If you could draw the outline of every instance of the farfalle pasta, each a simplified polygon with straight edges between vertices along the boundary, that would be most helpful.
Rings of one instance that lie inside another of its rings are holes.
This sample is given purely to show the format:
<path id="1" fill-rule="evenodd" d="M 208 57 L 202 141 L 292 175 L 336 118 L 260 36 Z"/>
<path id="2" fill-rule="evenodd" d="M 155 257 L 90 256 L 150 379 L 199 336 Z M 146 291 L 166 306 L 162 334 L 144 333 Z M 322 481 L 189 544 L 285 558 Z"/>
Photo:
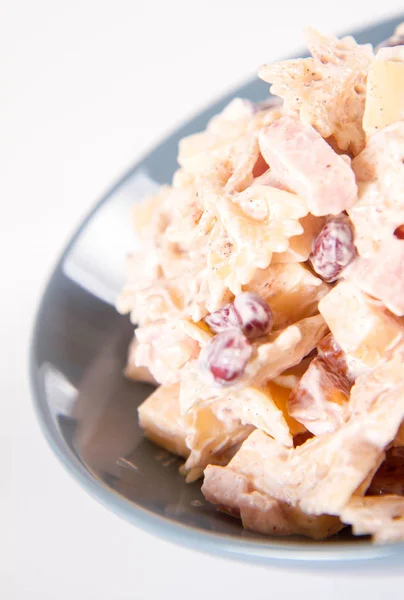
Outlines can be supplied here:
<path id="1" fill-rule="evenodd" d="M 150 440 L 185 459 L 181 470 L 188 482 L 204 477 L 202 491 L 209 501 L 238 518 L 245 527 L 269 535 L 297 534 L 323 540 L 351 524 L 354 535 L 370 534 L 376 542 L 404 540 L 404 250 L 404 31 L 402 26 L 375 53 L 370 45 L 358 45 L 353 38 L 326 37 L 309 28 L 306 38 L 312 57 L 261 66 L 259 73 L 277 97 L 258 103 L 236 98 L 204 130 L 180 141 L 177 171 L 171 185 L 134 207 L 132 219 L 139 243 L 128 259 L 128 279 L 117 301 L 118 311 L 128 313 L 136 327 L 125 372 L 129 378 L 156 383 L 157 388 L 139 408 L 139 421 Z"/>

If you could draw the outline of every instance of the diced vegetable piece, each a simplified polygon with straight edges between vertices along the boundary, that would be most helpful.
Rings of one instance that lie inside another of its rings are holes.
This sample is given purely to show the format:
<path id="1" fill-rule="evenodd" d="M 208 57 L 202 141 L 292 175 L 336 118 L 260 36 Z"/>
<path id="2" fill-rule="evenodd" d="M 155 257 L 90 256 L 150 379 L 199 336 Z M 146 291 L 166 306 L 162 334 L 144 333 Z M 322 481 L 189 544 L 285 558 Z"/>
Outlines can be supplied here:
<path id="1" fill-rule="evenodd" d="M 404 119 L 404 63 L 396 60 L 374 60 L 369 71 L 367 82 L 367 92 L 365 109 L 363 121 L 363 128 L 368 135 L 393 123 Z"/>
<path id="2" fill-rule="evenodd" d="M 348 281 L 342 281 L 327 294 L 319 303 L 319 309 L 329 327 L 342 349 L 348 354 L 359 360 L 365 367 L 374 368 L 389 349 L 391 349 L 404 339 L 404 325 L 387 312 L 382 304 L 368 296 Z"/>
<path id="3" fill-rule="evenodd" d="M 140 426 L 144 429 L 147 436 L 150 440 L 170 451 L 184 457 L 188 457 L 189 451 L 185 442 L 186 436 L 186 432 L 182 423 L 179 408 L 179 384 L 162 385 L 141 404 L 138 410 Z"/>

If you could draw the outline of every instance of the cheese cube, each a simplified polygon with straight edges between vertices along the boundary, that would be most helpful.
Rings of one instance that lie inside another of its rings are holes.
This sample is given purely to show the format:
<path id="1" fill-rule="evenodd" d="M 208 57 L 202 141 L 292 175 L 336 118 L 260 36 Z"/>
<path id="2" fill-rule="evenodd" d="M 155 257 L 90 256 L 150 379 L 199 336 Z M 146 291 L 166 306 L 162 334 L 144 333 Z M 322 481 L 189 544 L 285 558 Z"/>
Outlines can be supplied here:
<path id="1" fill-rule="evenodd" d="M 366 367 L 373 368 L 382 359 L 386 352 L 404 340 L 404 325 L 386 310 L 382 304 L 361 291 L 348 281 L 342 281 L 327 294 L 319 303 L 319 309 L 326 322 L 341 348 L 349 355 L 357 359 Z"/>
<path id="2" fill-rule="evenodd" d="M 186 433 L 180 413 L 179 404 L 179 383 L 171 385 L 161 385 L 138 407 L 139 424 L 145 431 L 146 436 L 153 442 L 169 451 L 186 458 L 190 453 L 185 441 L 186 437 Z"/>
<path id="3" fill-rule="evenodd" d="M 368 74 L 367 85 L 366 103 L 363 121 L 363 128 L 368 135 L 379 129 L 383 128 L 391 124 L 404 119 L 404 62 L 397 60 L 375 60 L 372 64 Z"/>

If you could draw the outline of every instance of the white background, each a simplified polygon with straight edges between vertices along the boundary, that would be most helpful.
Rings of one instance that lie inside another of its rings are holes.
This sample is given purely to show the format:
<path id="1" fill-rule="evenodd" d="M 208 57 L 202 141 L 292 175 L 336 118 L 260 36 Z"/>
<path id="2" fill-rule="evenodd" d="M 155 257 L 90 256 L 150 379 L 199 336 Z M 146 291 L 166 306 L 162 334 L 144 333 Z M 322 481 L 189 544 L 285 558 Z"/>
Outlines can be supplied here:
<path id="1" fill-rule="evenodd" d="M 259 63 L 287 55 L 302 45 L 301 27 L 310 23 L 322 30 L 340 32 L 400 12 L 401 0 L 384 0 L 380 2 L 338 1 L 338 12 L 329 2 L 304 0 L 300 3 L 251 0 L 155 1 L 1 0 L 0 5 L 0 186 L 0 247 L 1 315 L 0 378 L 2 407 L 0 422 L 0 597 L 5 600 L 24 599 L 52 600 L 157 599 L 168 597 L 195 599 L 325 598 L 335 599 L 400 597 L 404 588 L 404 569 L 380 569 L 374 564 L 341 572 L 304 567 L 294 570 L 278 565 L 257 567 L 201 555 L 156 539 L 120 520 L 85 494 L 58 463 L 41 434 L 32 411 L 27 369 L 27 353 L 32 322 L 39 298 L 59 252 L 86 212 L 122 171 L 175 126 L 253 72 Z"/>

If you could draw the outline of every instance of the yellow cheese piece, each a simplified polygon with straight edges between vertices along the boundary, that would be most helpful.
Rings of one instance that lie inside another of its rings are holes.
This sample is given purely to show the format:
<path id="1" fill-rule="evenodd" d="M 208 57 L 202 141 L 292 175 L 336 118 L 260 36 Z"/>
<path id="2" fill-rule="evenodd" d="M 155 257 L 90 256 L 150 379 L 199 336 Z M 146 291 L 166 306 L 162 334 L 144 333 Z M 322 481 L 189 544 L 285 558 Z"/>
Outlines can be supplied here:
<path id="1" fill-rule="evenodd" d="M 183 474 L 187 474 L 187 481 L 191 481 L 201 475 L 201 471 L 208 463 L 221 464 L 226 464 L 231 456 L 231 448 L 245 439 L 254 428 L 249 425 L 244 425 L 231 411 L 231 406 L 224 405 L 224 401 L 219 400 L 208 405 L 201 404 L 193 407 L 184 415 L 180 414 L 179 391 L 179 382 L 171 385 L 161 385 L 138 407 L 139 423 L 144 430 L 147 437 L 156 444 L 173 453 L 188 459 L 183 470 Z M 226 412 L 227 407 L 230 411 Z"/>
<path id="2" fill-rule="evenodd" d="M 282 386 L 275 383 L 272 381 L 267 384 L 268 390 L 270 393 L 274 402 L 278 408 L 278 409 L 282 411 L 284 418 L 289 428 L 290 433 L 293 437 L 308 430 L 306 428 L 306 427 L 291 416 L 289 414 L 287 408 L 287 404 L 291 391 L 291 389 Z"/>
<path id="3" fill-rule="evenodd" d="M 169 451 L 184 457 L 185 459 L 189 454 L 189 450 L 186 444 L 186 433 L 179 410 L 179 383 L 171 385 L 161 385 L 138 407 L 139 424 L 145 431 L 146 436 L 153 442 Z"/>
<path id="4" fill-rule="evenodd" d="M 391 124 L 404 119 L 404 62 L 396 60 L 382 60 L 374 60 L 369 72 L 367 82 L 366 105 L 363 120 L 363 128 L 368 135 L 379 129 L 383 128 Z"/>
<path id="5" fill-rule="evenodd" d="M 365 366 L 372 368 L 382 359 L 386 352 L 404 340 L 404 328 L 401 322 L 387 311 L 382 304 L 361 291 L 348 281 L 342 281 L 327 294 L 319 303 L 319 309 L 326 322 L 341 348 L 349 355 L 357 359 Z"/>

